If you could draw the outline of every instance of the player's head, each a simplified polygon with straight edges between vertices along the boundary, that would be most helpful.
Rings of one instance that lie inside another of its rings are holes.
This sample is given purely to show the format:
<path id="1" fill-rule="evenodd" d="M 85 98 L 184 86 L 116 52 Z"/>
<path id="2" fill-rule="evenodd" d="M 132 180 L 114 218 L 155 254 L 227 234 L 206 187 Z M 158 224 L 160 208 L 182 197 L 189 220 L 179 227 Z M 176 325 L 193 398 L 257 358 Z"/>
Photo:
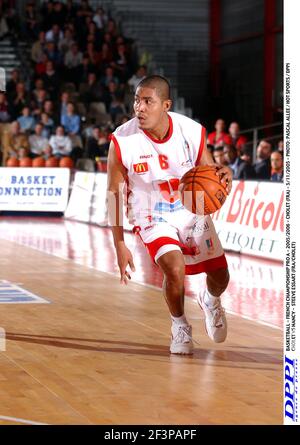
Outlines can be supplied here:
<path id="1" fill-rule="evenodd" d="M 135 93 L 134 108 L 135 113 L 139 121 L 139 127 L 146 130 L 150 130 L 157 127 L 160 123 L 164 115 L 170 110 L 172 102 L 170 98 L 170 85 L 167 79 L 158 75 L 150 75 L 152 76 L 145 77 L 138 85 Z"/>

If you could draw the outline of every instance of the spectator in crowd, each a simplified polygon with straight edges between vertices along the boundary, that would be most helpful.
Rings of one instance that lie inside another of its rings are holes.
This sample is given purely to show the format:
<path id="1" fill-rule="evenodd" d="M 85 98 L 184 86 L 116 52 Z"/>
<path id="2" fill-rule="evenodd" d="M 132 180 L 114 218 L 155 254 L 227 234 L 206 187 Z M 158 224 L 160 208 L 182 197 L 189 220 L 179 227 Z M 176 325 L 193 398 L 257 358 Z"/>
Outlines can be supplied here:
<path id="1" fill-rule="evenodd" d="M 3 148 L 3 159 L 4 165 L 9 157 L 19 157 L 19 155 L 25 151 L 25 153 L 29 153 L 29 145 L 28 138 L 26 134 L 20 131 L 20 124 L 16 121 L 11 123 L 9 130 L 3 134 L 2 144 Z"/>
<path id="2" fill-rule="evenodd" d="M 85 156 L 90 159 L 95 160 L 96 157 L 104 157 L 108 155 L 109 142 L 107 134 L 107 131 L 103 130 L 101 130 L 99 126 L 95 126 L 92 132 L 92 136 L 87 139 L 86 149 Z"/>
<path id="3" fill-rule="evenodd" d="M 282 152 L 278 151 L 274 151 L 271 155 L 271 178 L 270 176 L 271 181 L 276 182 L 283 182 L 283 157 Z"/>
<path id="4" fill-rule="evenodd" d="M 1 13 L 1 10 L 0 13 L 0 40 L 4 39 L 5 37 L 9 35 L 9 29 L 5 15 Z"/>
<path id="5" fill-rule="evenodd" d="M 41 136 L 42 134 L 42 137 L 49 139 L 51 134 L 53 133 L 54 127 L 55 124 L 53 119 L 45 112 L 42 112 L 40 116 L 40 121 L 39 121 L 43 126 Z"/>
<path id="6" fill-rule="evenodd" d="M 41 63 L 43 59 L 44 52 L 46 43 L 45 37 L 45 33 L 44 31 L 40 31 L 38 36 L 38 40 L 33 43 L 31 50 L 31 60 L 36 64 Z"/>
<path id="7" fill-rule="evenodd" d="M 256 160 L 254 164 L 254 168 L 256 175 L 257 179 L 268 180 L 270 179 L 271 173 L 271 165 L 270 158 L 272 150 L 272 147 L 270 143 L 265 140 L 261 140 L 258 145 L 256 153 Z"/>
<path id="8" fill-rule="evenodd" d="M 222 119 L 218 119 L 215 124 L 215 131 L 210 133 L 209 133 L 207 141 L 208 144 L 214 145 L 214 147 L 220 146 L 224 146 L 224 144 L 231 144 L 231 140 L 230 135 L 225 132 L 225 121 Z"/>
<path id="9" fill-rule="evenodd" d="M 54 2 L 50 0 L 51 1 L 45 2 L 42 5 L 41 11 L 42 19 L 42 29 L 45 31 L 50 29 L 54 23 L 55 22 L 54 7 Z"/>
<path id="10" fill-rule="evenodd" d="M 121 93 L 116 93 L 110 105 L 109 112 L 112 118 L 113 123 L 116 123 L 119 117 L 119 120 L 126 112 L 126 108 L 125 106 L 123 97 Z"/>
<path id="11" fill-rule="evenodd" d="M 80 68 L 79 68 L 82 63 L 83 56 L 79 49 L 78 45 L 76 43 L 71 46 L 71 48 L 66 54 L 64 59 L 64 63 L 66 68 L 66 77 L 68 81 L 71 81 L 75 83 L 77 79 L 80 74 Z"/>
<path id="12" fill-rule="evenodd" d="M 35 120 L 33 116 L 31 115 L 30 108 L 27 106 L 25 106 L 22 110 L 22 114 L 19 118 L 18 116 L 17 122 L 19 123 L 21 132 L 25 132 L 30 133 L 34 128 L 35 124 Z"/>
<path id="13" fill-rule="evenodd" d="M 111 63 L 111 65 L 116 71 L 121 81 L 126 82 L 128 78 L 128 75 L 130 66 L 129 59 L 127 54 L 126 47 L 124 44 L 119 44 L 117 48 L 117 53 L 114 59 Z"/>
<path id="14" fill-rule="evenodd" d="M 65 21 L 71 21 L 75 20 L 76 16 L 76 5 L 73 4 L 73 0 L 67 0 L 65 8 Z"/>
<path id="15" fill-rule="evenodd" d="M 33 40 L 36 38 L 38 31 L 38 26 L 36 10 L 35 9 L 34 4 L 30 2 L 31 3 L 27 3 L 25 11 L 25 30 L 26 34 L 29 38 Z"/>
<path id="16" fill-rule="evenodd" d="M 6 123 L 10 120 L 10 116 L 8 110 L 8 104 L 5 93 L 4 92 L 0 92 L 0 123 Z"/>
<path id="17" fill-rule="evenodd" d="M 44 85 L 51 99 L 54 100 L 56 99 L 59 89 L 60 84 L 60 80 L 55 68 L 54 65 L 53 61 L 49 60 L 46 64 L 46 72 L 42 75 L 42 79 L 44 83 Z"/>
<path id="18" fill-rule="evenodd" d="M 146 66 L 142 65 L 144 66 L 139 66 L 137 70 L 133 76 L 128 80 L 128 84 L 130 87 L 132 93 L 134 93 L 139 83 L 143 78 L 147 76 L 147 70 Z"/>
<path id="19" fill-rule="evenodd" d="M 60 123 L 59 119 L 59 115 L 55 109 L 54 104 L 52 100 L 47 99 L 44 103 L 43 110 L 43 112 L 47 113 L 49 117 L 53 120 L 55 125 L 56 125 Z"/>
<path id="20" fill-rule="evenodd" d="M 16 92 L 16 88 L 18 83 L 21 81 L 20 74 L 19 70 L 15 69 L 13 69 L 11 73 L 11 76 L 9 81 L 7 82 L 6 89 L 7 96 L 8 102 L 13 98 Z"/>
<path id="21" fill-rule="evenodd" d="M 62 58 L 61 54 L 58 50 L 56 45 L 53 41 L 50 41 L 46 42 L 46 47 L 44 51 L 45 55 L 46 55 L 48 60 L 50 60 L 57 66 L 59 66 L 61 64 Z"/>
<path id="22" fill-rule="evenodd" d="M 52 42 L 57 46 L 59 46 L 60 41 L 63 39 L 63 32 L 61 31 L 60 27 L 56 22 L 48 32 L 46 32 L 45 37 L 46 42 Z"/>
<path id="23" fill-rule="evenodd" d="M 284 141 L 282 140 L 280 140 L 277 145 L 277 151 L 281 152 L 282 154 L 284 151 Z"/>
<path id="24" fill-rule="evenodd" d="M 66 17 L 65 5 L 58 1 L 57 0 L 54 4 L 53 18 L 54 16 L 53 22 L 59 26 L 60 28 L 64 25 Z"/>
<path id="25" fill-rule="evenodd" d="M 105 68 L 105 74 L 101 79 L 101 83 L 104 87 L 108 87 L 109 83 L 112 82 L 119 84 L 119 80 L 116 75 L 115 77 L 114 69 L 110 66 L 109 66 Z"/>
<path id="26" fill-rule="evenodd" d="M 62 116 L 66 114 L 67 114 L 67 106 L 70 101 L 70 96 L 69 92 L 65 91 L 61 93 L 60 101 L 59 105 L 60 115 L 60 121 L 61 123 Z"/>
<path id="27" fill-rule="evenodd" d="M 55 156 L 60 158 L 64 156 L 69 156 L 71 153 L 72 149 L 72 145 L 71 140 L 69 137 L 65 135 L 65 131 L 63 126 L 59 125 L 56 129 L 55 134 L 50 137 L 49 144 L 50 149 L 51 150 L 47 151 L 48 156 L 49 154 L 53 154 Z"/>
<path id="28" fill-rule="evenodd" d="M 256 178 L 256 173 L 253 165 L 252 164 L 252 147 L 251 149 L 246 146 L 243 146 L 240 150 L 240 158 L 245 164 L 241 163 L 238 169 L 237 174 L 235 179 L 251 180 Z"/>
<path id="29" fill-rule="evenodd" d="M 225 160 L 224 152 L 224 148 L 223 146 L 220 146 L 213 148 L 213 156 L 215 163 L 221 166 L 223 166 L 227 165 L 227 164 Z"/>
<path id="30" fill-rule="evenodd" d="M 75 42 L 73 37 L 73 33 L 69 27 L 67 27 L 64 32 L 63 38 L 60 41 L 58 45 L 59 50 L 63 56 L 64 57 L 67 52 L 70 51 L 72 46 Z"/>
<path id="31" fill-rule="evenodd" d="M 229 134 L 231 138 L 231 144 L 235 146 L 238 152 L 239 153 L 242 147 L 247 143 L 247 139 L 245 136 L 241 135 L 240 134 L 240 128 L 238 123 L 236 122 L 232 122 L 229 127 Z"/>
<path id="32" fill-rule="evenodd" d="M 233 171 L 233 179 L 239 179 L 237 180 L 246 179 L 252 179 L 256 177 L 254 169 L 250 163 L 246 161 L 246 159 L 242 157 L 244 154 L 240 157 L 238 155 L 238 151 L 234 145 L 225 145 L 224 150 L 224 154 L 225 162 Z M 245 150 L 246 151 L 244 147 L 240 150 Z"/>
<path id="33" fill-rule="evenodd" d="M 96 12 L 93 17 L 93 21 L 96 25 L 99 30 L 103 30 L 108 20 L 108 18 L 103 9 L 103 8 L 99 7 L 101 8 L 97 8 Z"/>
<path id="34" fill-rule="evenodd" d="M 96 73 L 92 72 L 88 74 L 88 80 L 87 84 L 82 85 L 81 88 L 81 98 L 84 103 L 89 104 L 92 102 L 102 101 L 103 97 L 103 89 L 97 80 Z"/>
<path id="35" fill-rule="evenodd" d="M 67 133 L 72 136 L 75 135 L 79 134 L 80 130 L 80 116 L 77 114 L 75 114 L 75 107 L 73 103 L 70 101 L 67 105 L 67 113 L 61 116 L 61 123 L 64 127 Z"/>
<path id="36" fill-rule="evenodd" d="M 104 42 L 101 47 L 101 50 L 99 55 L 99 59 L 101 66 L 106 67 L 104 66 L 109 66 L 113 59 L 112 50 L 110 45 L 106 42 Z"/>
<path id="37" fill-rule="evenodd" d="M 16 90 L 14 95 L 11 100 L 10 106 L 12 118 L 15 119 L 20 115 L 23 108 L 29 103 L 29 99 L 25 86 L 24 82 L 18 82 L 16 86 Z"/>
<path id="38" fill-rule="evenodd" d="M 34 68 L 36 77 L 37 76 L 40 77 L 44 74 L 45 74 L 46 70 L 46 65 L 49 60 L 48 57 L 44 51 L 41 56 L 41 58 L 40 62 L 37 63 Z"/>
<path id="39" fill-rule="evenodd" d="M 32 97 L 32 102 L 34 103 L 37 101 L 38 97 L 38 92 L 41 90 L 45 89 L 44 86 L 44 82 L 42 78 L 39 77 L 34 80 L 34 84 L 32 88 L 31 99 Z"/>
<path id="40" fill-rule="evenodd" d="M 29 138 L 29 143 L 31 155 L 32 158 L 39 156 L 43 156 L 47 152 L 47 148 L 49 144 L 49 142 L 48 138 L 47 138 L 42 135 L 43 131 L 44 128 L 42 123 L 37 123 L 35 126 L 34 130 L 34 134 L 30 135 Z"/>
<path id="41" fill-rule="evenodd" d="M 43 88 L 36 90 L 36 98 L 33 104 L 32 105 L 33 111 L 33 115 L 36 117 L 38 117 L 41 113 L 43 109 L 45 101 L 47 100 L 47 91 Z"/>

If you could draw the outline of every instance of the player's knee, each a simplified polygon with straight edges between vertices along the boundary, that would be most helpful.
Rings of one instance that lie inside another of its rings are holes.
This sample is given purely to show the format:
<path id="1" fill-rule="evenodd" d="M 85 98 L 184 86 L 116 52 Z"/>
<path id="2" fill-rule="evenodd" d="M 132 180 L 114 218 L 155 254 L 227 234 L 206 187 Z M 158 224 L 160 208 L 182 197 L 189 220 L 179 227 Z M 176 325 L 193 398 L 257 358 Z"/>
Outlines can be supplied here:
<path id="1" fill-rule="evenodd" d="M 230 278 L 229 272 L 227 268 L 222 268 L 224 269 L 218 269 L 208 274 L 208 280 L 211 286 L 215 288 L 221 293 L 225 291 L 228 285 Z"/>
<path id="2" fill-rule="evenodd" d="M 175 282 L 183 280 L 185 275 L 185 269 L 183 265 L 179 264 L 172 264 L 174 265 L 169 265 L 164 271 L 165 274 L 169 282 L 170 279 L 173 282 Z"/>

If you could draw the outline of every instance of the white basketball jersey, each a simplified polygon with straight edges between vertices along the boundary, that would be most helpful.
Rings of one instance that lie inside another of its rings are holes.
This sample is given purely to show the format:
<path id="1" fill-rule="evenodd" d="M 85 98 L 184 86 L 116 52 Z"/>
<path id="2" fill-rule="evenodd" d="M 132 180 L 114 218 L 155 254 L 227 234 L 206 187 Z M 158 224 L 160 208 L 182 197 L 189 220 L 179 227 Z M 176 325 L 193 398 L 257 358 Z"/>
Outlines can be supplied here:
<path id="1" fill-rule="evenodd" d="M 199 163 L 202 153 L 206 136 L 204 127 L 191 119 L 177 113 L 168 113 L 170 127 L 168 135 L 164 140 L 155 140 L 148 132 L 138 128 L 138 119 L 134 118 L 117 128 L 112 136 L 118 158 L 126 169 L 128 177 L 128 199 L 127 203 L 129 220 L 134 224 L 142 223 L 151 216 L 152 220 L 164 219 L 169 215 L 184 208 L 179 198 L 178 189 L 179 180 L 186 172 Z"/>

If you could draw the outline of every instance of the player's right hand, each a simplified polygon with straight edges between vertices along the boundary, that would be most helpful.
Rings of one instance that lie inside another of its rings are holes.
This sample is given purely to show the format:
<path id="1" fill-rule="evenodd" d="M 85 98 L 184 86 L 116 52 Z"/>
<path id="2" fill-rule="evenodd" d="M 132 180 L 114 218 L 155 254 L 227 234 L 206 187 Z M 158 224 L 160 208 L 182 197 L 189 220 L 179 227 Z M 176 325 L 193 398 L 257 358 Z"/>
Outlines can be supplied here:
<path id="1" fill-rule="evenodd" d="M 121 276 L 120 280 L 121 284 L 123 284 L 127 285 L 129 279 L 130 280 L 131 279 L 131 275 L 129 273 L 126 269 L 129 264 L 129 266 L 132 272 L 135 272 L 135 267 L 133 261 L 133 257 L 129 249 L 124 245 L 124 246 L 118 248 L 117 254 L 119 270 L 120 270 L 120 276 Z"/>

